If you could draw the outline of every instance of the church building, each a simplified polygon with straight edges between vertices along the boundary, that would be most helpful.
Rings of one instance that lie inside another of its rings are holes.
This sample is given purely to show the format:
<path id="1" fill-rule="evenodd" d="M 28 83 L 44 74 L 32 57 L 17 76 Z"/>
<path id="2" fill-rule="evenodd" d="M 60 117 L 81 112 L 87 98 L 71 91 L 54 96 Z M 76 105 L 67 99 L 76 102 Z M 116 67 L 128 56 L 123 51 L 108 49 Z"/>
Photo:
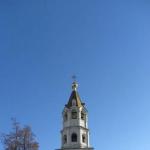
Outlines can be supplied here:
<path id="1" fill-rule="evenodd" d="M 93 150 L 93 149 L 90 145 L 89 141 L 89 137 L 88 120 L 88 113 L 84 103 L 81 100 L 79 95 L 77 91 L 78 85 L 76 82 L 73 82 L 72 85 L 72 92 L 69 99 L 68 103 L 65 106 L 62 113 L 63 121 L 63 127 L 61 131 L 61 148 L 58 150 Z"/>

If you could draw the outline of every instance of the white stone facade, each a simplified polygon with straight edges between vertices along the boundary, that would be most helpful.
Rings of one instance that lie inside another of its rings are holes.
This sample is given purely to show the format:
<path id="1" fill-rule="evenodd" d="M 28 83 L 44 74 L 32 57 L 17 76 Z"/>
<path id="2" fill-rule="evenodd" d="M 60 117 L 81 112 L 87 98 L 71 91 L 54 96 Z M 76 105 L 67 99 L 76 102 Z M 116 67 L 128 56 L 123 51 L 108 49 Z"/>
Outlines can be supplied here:
<path id="1" fill-rule="evenodd" d="M 59 150 L 92 150 L 94 149 L 90 147 L 89 141 L 89 137 L 88 120 L 88 116 L 87 111 L 84 105 L 81 101 L 79 96 L 76 90 L 76 88 L 74 88 L 72 92 L 71 96 L 68 103 L 65 107 L 62 113 L 63 123 L 63 128 L 61 132 L 61 149 Z M 75 87 L 76 87 L 76 85 L 72 85 Z M 75 82 L 74 84 L 76 84 Z"/>

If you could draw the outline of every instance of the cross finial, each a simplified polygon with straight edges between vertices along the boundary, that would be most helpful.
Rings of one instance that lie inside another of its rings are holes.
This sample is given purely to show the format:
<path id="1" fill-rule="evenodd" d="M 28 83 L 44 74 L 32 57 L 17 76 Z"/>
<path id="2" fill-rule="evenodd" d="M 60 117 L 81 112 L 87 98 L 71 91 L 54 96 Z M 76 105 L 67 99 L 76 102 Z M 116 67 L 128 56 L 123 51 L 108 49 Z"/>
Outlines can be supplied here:
<path id="1" fill-rule="evenodd" d="M 73 75 L 72 78 L 75 83 L 76 81 L 76 77 L 77 79 L 76 75 Z"/>
<path id="2" fill-rule="evenodd" d="M 72 77 L 73 81 L 72 85 L 72 89 L 76 91 L 78 86 L 77 82 L 76 81 L 76 76 L 74 74 Z"/>

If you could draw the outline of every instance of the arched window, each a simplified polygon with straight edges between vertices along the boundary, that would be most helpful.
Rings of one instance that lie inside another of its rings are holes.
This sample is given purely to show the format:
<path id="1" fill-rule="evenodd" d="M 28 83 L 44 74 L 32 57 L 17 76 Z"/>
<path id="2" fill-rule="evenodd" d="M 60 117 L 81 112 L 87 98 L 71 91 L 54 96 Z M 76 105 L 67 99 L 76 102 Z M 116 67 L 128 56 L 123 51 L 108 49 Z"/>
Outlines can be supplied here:
<path id="1" fill-rule="evenodd" d="M 81 112 L 81 119 L 84 120 L 85 120 L 85 114 L 82 110 Z"/>
<path id="2" fill-rule="evenodd" d="M 63 138 L 63 143 L 66 144 L 67 142 L 67 135 L 64 135 Z"/>
<path id="3" fill-rule="evenodd" d="M 77 142 L 77 134 L 75 133 L 73 133 L 71 137 L 71 141 L 73 142 Z"/>
<path id="4" fill-rule="evenodd" d="M 82 136 L 82 142 L 85 143 L 86 142 L 86 138 L 84 133 Z"/>
<path id="5" fill-rule="evenodd" d="M 67 112 L 65 112 L 64 117 L 64 121 L 67 121 L 68 117 Z"/>
<path id="6" fill-rule="evenodd" d="M 77 114 L 76 110 L 72 110 L 71 116 L 72 114 L 72 119 L 77 119 Z"/>

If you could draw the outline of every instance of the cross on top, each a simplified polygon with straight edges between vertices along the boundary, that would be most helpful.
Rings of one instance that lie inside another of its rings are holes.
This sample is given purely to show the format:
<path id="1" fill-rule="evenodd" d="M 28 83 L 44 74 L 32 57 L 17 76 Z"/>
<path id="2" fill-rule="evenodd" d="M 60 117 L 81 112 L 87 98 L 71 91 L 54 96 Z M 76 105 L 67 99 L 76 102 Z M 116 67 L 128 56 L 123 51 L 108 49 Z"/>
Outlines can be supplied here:
<path id="1" fill-rule="evenodd" d="M 77 90 L 78 85 L 76 81 L 76 76 L 74 74 L 72 77 L 73 81 L 72 85 L 72 89 L 75 91 Z"/>
<path id="2" fill-rule="evenodd" d="M 76 81 L 76 77 L 77 79 L 76 75 L 73 75 L 72 78 L 75 83 Z"/>

